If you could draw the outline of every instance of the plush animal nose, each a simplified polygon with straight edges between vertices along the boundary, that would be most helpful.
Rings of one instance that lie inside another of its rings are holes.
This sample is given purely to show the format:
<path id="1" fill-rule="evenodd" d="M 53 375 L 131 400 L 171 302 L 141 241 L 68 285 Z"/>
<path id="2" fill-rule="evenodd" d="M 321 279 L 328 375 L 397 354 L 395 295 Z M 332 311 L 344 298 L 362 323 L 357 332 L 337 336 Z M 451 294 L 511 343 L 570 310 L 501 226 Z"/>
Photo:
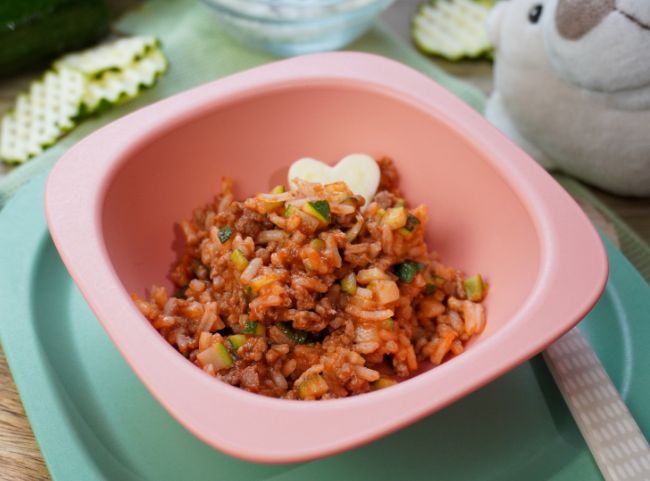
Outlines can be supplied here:
<path id="1" fill-rule="evenodd" d="M 616 8 L 616 0 L 558 0 L 556 11 L 555 20 L 558 33 L 563 37 L 570 40 L 575 40 L 580 38 L 586 34 L 595 27 L 611 12 Z"/>

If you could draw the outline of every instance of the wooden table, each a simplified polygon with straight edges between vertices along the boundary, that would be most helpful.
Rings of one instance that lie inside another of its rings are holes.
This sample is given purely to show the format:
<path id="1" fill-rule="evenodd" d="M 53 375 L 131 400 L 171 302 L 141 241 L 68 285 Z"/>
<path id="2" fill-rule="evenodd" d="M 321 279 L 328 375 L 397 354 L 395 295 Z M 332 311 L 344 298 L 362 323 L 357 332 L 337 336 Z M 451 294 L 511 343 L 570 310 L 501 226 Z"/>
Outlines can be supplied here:
<path id="1" fill-rule="evenodd" d="M 7 366 L 6 361 L 0 349 L 0 481 L 33 481 L 50 480 L 49 475 L 32 432 Z M 643 200 L 623 198 L 596 191 L 596 195 L 644 238 L 646 242 L 650 242 L 650 199 Z M 471 82 L 487 94 L 491 91 L 492 85 L 491 65 L 487 62 L 450 63 L 440 60 L 432 60 L 438 65 L 452 74 Z M 420 0 L 399 0 L 384 15 L 384 21 L 401 37 L 409 42 L 409 20 Z M 27 76 L 0 83 L 0 112 L 8 108 L 16 92 L 28 84 L 31 78 Z M 134 0 L 113 0 L 113 8 L 119 11 Z"/>

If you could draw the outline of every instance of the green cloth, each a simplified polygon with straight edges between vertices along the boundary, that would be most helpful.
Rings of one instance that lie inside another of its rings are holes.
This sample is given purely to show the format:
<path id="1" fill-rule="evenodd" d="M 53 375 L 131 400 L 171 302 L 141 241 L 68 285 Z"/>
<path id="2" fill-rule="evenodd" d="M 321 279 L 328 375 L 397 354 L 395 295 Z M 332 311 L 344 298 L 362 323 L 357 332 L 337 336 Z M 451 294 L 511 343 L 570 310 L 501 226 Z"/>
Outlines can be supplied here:
<path id="1" fill-rule="evenodd" d="M 130 34 L 153 34 L 162 40 L 164 50 L 170 61 L 170 69 L 155 87 L 145 92 L 139 97 L 84 122 L 58 143 L 39 156 L 16 168 L 0 180 L 0 209 L 21 185 L 39 173 L 49 169 L 67 148 L 99 127 L 140 107 L 192 87 L 276 59 L 268 54 L 249 49 L 220 31 L 210 11 L 197 0 L 151 0 L 124 17 L 115 27 L 118 31 Z M 476 110 L 482 111 L 485 103 L 485 98 L 482 93 L 473 87 L 445 73 L 411 47 L 399 39 L 378 22 L 370 31 L 347 49 L 378 54 L 397 60 L 422 72 L 464 100 Z M 595 198 L 584 185 L 568 177 L 558 176 L 559 180 L 566 189 L 576 197 L 595 205 L 613 224 L 618 234 L 622 250 L 648 280 L 650 280 L 650 247 L 612 212 Z"/>
<path id="2" fill-rule="evenodd" d="M 129 34 L 150 34 L 161 39 L 164 51 L 170 62 L 170 68 L 157 85 L 136 99 L 109 110 L 96 117 L 83 122 L 67 136 L 39 156 L 15 168 L 0 180 L 0 209 L 21 185 L 39 173 L 49 169 L 58 158 L 73 144 L 101 126 L 147 104 L 212 80 L 243 70 L 275 60 L 274 56 L 247 48 L 221 31 L 216 22 L 211 11 L 197 0 L 151 0 L 122 18 L 114 27 L 117 31 Z M 481 92 L 469 85 L 445 73 L 386 29 L 378 22 L 370 31 L 347 49 L 378 54 L 395 59 L 424 73 L 463 99 L 477 110 L 482 110 L 485 100 Z"/>

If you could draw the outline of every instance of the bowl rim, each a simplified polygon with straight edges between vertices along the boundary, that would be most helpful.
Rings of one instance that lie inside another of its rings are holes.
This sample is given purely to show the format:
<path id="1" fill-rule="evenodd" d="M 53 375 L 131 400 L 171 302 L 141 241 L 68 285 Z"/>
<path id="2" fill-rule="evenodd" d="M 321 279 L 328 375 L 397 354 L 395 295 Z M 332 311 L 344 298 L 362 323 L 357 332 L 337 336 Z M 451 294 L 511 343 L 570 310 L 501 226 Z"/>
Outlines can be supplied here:
<path id="1" fill-rule="evenodd" d="M 396 0 L 370 0 L 369 2 L 358 7 L 337 11 L 328 12 L 322 15 L 318 15 L 290 18 L 285 18 L 269 15 L 256 15 L 246 12 L 241 11 L 220 2 L 220 0 L 199 0 L 207 7 L 213 9 L 220 13 L 242 20 L 262 23 L 267 25 L 286 26 L 297 26 L 304 27 L 331 24 L 343 18 L 349 19 L 366 17 L 371 14 L 376 15 Z M 328 7 L 349 2 L 349 0 L 331 0 L 318 5 L 306 5 L 302 4 L 298 1 L 293 2 L 285 0 L 280 6 L 301 9 L 304 11 L 315 8 L 322 7 Z M 266 5 L 270 2 L 263 0 L 247 0 L 249 3 L 259 5 Z"/>
<path id="2" fill-rule="evenodd" d="M 80 141 L 59 160 L 48 177 L 45 195 L 46 218 L 54 243 L 72 277 L 109 336 L 145 386 L 178 421 L 204 442 L 233 456 L 256 462 L 279 463 L 305 461 L 356 447 L 405 426 L 445 406 L 484 385 L 541 351 L 572 327 L 591 309 L 604 289 L 608 267 L 604 247 L 593 226 L 570 196 L 536 163 L 472 109 L 423 74 L 394 61 L 371 54 L 336 52 L 310 55 L 275 62 L 205 84 L 163 100 L 118 119 Z M 171 127 L 233 102 L 270 89 L 321 81 L 382 89 L 418 106 L 447 124 L 480 152 L 523 203 L 537 230 L 541 251 L 539 275 L 528 298 L 498 334 L 449 362 L 389 389 L 343 399 L 312 402 L 282 400 L 256 395 L 215 380 L 185 360 L 146 323 L 113 269 L 103 240 L 102 223 L 103 201 L 113 176 L 137 149 Z M 216 420 L 214 400 L 227 412 L 236 412 L 240 415 Z M 319 427 L 310 434 L 310 443 L 304 443 L 305 426 Z M 241 433 L 241 419 L 246 419 L 246 433 Z M 482 364 L 480 372 L 472 368 Z M 569 291 L 571 296 L 556 294 Z M 441 385 L 445 390 L 431 390 Z"/>

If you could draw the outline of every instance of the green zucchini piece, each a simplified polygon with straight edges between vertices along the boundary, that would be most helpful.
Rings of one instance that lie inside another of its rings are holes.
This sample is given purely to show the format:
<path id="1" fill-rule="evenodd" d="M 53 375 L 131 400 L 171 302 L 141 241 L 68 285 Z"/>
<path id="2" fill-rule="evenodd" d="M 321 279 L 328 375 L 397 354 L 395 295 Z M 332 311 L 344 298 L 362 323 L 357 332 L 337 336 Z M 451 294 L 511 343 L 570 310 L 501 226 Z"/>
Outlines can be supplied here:
<path id="1" fill-rule="evenodd" d="M 323 224 L 329 224 L 330 220 L 330 208 L 329 203 L 325 200 L 309 201 L 303 205 L 303 209 L 305 212 L 319 220 Z"/>
<path id="2" fill-rule="evenodd" d="M 439 56 L 452 61 L 456 61 L 466 58 L 478 58 L 491 55 L 493 48 L 488 38 L 485 24 L 488 15 L 495 2 L 494 0 L 432 0 L 427 4 L 422 4 L 413 18 L 411 34 L 414 42 L 418 48 L 426 53 Z"/>
<path id="3" fill-rule="evenodd" d="M 83 101 L 86 113 L 93 113 L 101 109 L 103 105 L 111 106 L 135 97 L 145 88 L 153 86 L 159 77 L 167 68 L 167 61 L 162 51 L 156 48 L 137 61 L 133 62 L 119 71 L 108 70 L 99 77 L 89 82 Z"/>
<path id="4" fill-rule="evenodd" d="M 52 58 L 65 52 L 83 48 L 97 41 L 109 31 L 109 14 L 104 0 L 2 0 L 0 6 L 0 77 L 7 77 L 20 71 L 37 67 L 44 64 Z"/>
<path id="5" fill-rule="evenodd" d="M 315 399 L 320 397 L 329 390 L 329 386 L 323 377 L 318 374 L 312 374 L 305 377 L 305 378 L 297 387 L 298 394 L 301 399 Z"/>
<path id="6" fill-rule="evenodd" d="M 463 284 L 467 297 L 470 301 L 477 302 L 482 300 L 485 294 L 485 285 L 482 278 L 479 273 L 475 275 L 467 278 L 463 281 Z"/>
<path id="7" fill-rule="evenodd" d="M 84 93 L 87 84 L 85 76 L 73 69 L 63 69 L 59 71 L 49 71 L 39 80 L 32 83 L 29 92 L 18 96 L 14 109 L 3 116 L 0 126 L 0 159 L 8 163 L 21 163 L 42 152 L 75 126 L 74 120 L 79 114 Z"/>
<path id="8" fill-rule="evenodd" d="M 257 336 L 262 336 L 266 333 L 266 329 L 263 323 L 253 321 L 245 321 L 244 328 L 243 332 L 249 334 L 253 334 Z"/>
<path id="9" fill-rule="evenodd" d="M 136 36 L 123 38 L 85 50 L 68 54 L 62 57 L 53 63 L 53 68 L 57 69 L 64 68 L 72 68 L 81 72 L 90 77 L 97 77 L 101 74 L 108 71 L 125 71 L 134 63 L 144 58 L 153 50 L 159 48 L 159 41 L 153 36 Z"/>
<path id="10" fill-rule="evenodd" d="M 422 263 L 411 261 L 404 261 L 403 263 L 397 264 L 393 266 L 393 271 L 395 275 L 397 275 L 400 280 L 405 283 L 410 283 L 413 279 L 418 271 L 423 270 L 426 266 Z"/>
<path id="11" fill-rule="evenodd" d="M 235 352 L 237 351 L 239 347 L 240 347 L 246 343 L 247 339 L 246 335 L 242 334 L 236 334 L 228 336 L 228 341 L 232 347 Z"/>
<path id="12" fill-rule="evenodd" d="M 238 271 L 242 272 L 248 266 L 249 262 L 245 255 L 238 249 L 236 249 L 231 253 L 230 258 Z"/>

